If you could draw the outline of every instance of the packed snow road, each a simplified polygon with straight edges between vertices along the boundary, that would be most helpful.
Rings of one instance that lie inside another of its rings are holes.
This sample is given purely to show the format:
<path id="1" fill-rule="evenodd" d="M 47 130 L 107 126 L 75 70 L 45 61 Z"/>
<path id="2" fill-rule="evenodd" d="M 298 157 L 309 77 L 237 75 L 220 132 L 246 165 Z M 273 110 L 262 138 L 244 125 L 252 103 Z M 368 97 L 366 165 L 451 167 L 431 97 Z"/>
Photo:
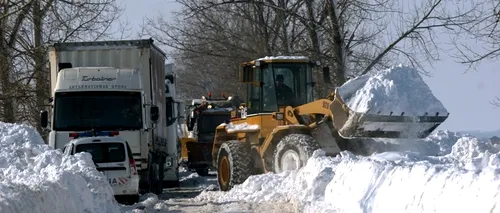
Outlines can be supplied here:
<path id="1" fill-rule="evenodd" d="M 196 201 L 192 199 L 204 191 L 210 191 L 217 190 L 216 174 L 214 173 L 207 177 L 201 177 L 194 173 L 183 171 L 182 170 L 180 188 L 175 188 L 165 189 L 163 194 L 159 196 L 150 194 L 143 196 L 142 202 L 131 206 L 124 206 L 123 210 L 127 212 L 199 212 L 203 213 L 222 212 L 236 212 L 240 213 L 253 212 L 280 212 L 289 213 L 296 212 L 294 204 L 287 202 L 263 202 L 259 203 L 240 201 L 221 202 L 203 201 Z"/>

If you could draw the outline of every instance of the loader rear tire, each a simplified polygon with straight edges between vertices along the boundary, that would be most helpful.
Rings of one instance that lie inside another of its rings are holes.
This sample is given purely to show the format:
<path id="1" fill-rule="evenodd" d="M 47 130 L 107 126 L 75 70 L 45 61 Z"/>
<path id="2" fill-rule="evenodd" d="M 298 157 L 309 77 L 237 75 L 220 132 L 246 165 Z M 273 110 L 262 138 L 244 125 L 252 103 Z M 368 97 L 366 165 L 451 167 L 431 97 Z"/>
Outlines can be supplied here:
<path id="1" fill-rule="evenodd" d="M 232 140 L 224 143 L 221 146 L 218 153 L 217 170 L 217 178 L 220 191 L 228 191 L 234 187 L 235 185 L 243 183 L 251 174 L 252 170 L 252 162 L 250 154 L 251 149 L 249 145 L 236 140 Z"/>
<path id="2" fill-rule="evenodd" d="M 291 134 L 282 138 L 275 148 L 273 159 L 274 159 L 273 168 L 275 173 L 280 173 L 286 170 L 297 170 L 305 166 L 308 160 L 312 155 L 315 150 L 320 149 L 320 147 L 316 140 L 310 135 L 302 134 Z"/>

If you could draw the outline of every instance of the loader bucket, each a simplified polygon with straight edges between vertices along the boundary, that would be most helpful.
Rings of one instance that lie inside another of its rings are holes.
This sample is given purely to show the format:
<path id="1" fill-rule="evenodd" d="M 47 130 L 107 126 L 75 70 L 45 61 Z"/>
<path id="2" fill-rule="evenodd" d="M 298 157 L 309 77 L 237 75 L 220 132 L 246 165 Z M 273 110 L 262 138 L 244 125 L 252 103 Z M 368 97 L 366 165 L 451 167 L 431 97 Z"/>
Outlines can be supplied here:
<path id="1" fill-rule="evenodd" d="M 350 109 L 345 104 L 340 96 L 336 92 L 335 98 L 330 107 L 334 115 L 333 120 L 334 125 L 341 137 L 346 138 L 425 138 L 441 124 L 447 119 L 448 115 L 440 115 L 437 113 L 434 115 L 410 116 L 405 116 L 402 112 L 402 114 L 383 115 L 379 114 L 371 114 L 356 112 Z"/>

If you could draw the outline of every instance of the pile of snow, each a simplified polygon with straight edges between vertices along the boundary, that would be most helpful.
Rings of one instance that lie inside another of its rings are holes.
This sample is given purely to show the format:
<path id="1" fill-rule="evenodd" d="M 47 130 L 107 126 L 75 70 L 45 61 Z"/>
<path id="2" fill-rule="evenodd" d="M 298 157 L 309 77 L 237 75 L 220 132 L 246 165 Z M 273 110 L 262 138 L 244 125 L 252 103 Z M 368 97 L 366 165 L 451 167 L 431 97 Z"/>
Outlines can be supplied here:
<path id="1" fill-rule="evenodd" d="M 63 156 L 59 150 L 55 150 L 45 144 L 39 134 L 34 128 L 24 125 L 11 124 L 0 122 L 0 212 L 49 212 L 54 213 L 61 212 L 121 212 L 119 204 L 115 201 L 113 190 L 104 176 L 96 170 L 90 154 L 86 153 L 80 153 L 73 156 Z"/>
<path id="2" fill-rule="evenodd" d="M 391 68 L 360 76 L 350 80 L 337 89 L 344 102 L 354 111 L 375 114 L 389 115 L 392 111 L 394 115 L 399 115 L 404 112 L 408 116 L 416 115 L 423 115 L 427 112 L 430 116 L 438 113 L 445 116 L 448 112 L 443 105 L 433 94 L 416 69 L 410 67 L 406 67 L 402 65 L 398 65 Z"/>
<path id="3" fill-rule="evenodd" d="M 405 153 L 391 152 L 386 152 L 367 157 L 355 156 L 348 152 L 343 152 L 337 157 L 325 157 L 323 150 L 317 150 L 304 167 L 298 171 L 252 176 L 244 183 L 236 186 L 229 192 L 204 192 L 194 199 L 200 201 L 227 202 L 233 201 L 278 202 L 297 202 L 301 212 L 329 212 L 333 211 L 348 212 L 500 212 L 497 207 L 500 203 L 500 176 L 496 174 L 500 171 L 500 147 L 471 137 L 461 137 L 453 144 L 450 152 L 443 156 L 426 156 L 421 153 L 409 152 Z M 434 134 L 427 140 L 431 141 L 443 136 L 441 131 L 440 135 Z M 446 141 L 450 138 L 441 138 Z"/>

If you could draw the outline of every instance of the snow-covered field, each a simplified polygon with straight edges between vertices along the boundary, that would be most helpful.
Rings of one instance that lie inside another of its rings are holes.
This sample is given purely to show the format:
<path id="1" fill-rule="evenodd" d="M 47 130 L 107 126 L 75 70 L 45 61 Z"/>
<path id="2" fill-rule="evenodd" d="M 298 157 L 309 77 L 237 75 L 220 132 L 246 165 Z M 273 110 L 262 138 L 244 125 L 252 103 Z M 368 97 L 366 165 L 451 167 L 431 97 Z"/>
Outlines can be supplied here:
<path id="1" fill-rule="evenodd" d="M 372 147 L 378 152 L 368 157 L 356 156 L 346 150 L 336 157 L 325 157 L 323 150 L 317 150 L 306 166 L 298 171 L 251 176 L 247 181 L 228 192 L 217 191 L 216 176 L 203 177 L 182 170 L 181 188 L 168 189 L 160 196 L 145 194 L 139 203 L 129 206 L 120 205 L 114 200 L 112 190 L 105 178 L 96 170 L 89 154 L 83 153 L 68 157 L 46 145 L 36 130 L 28 126 L 0 122 L 0 212 L 214 212 L 350 212 L 500 212 L 500 168 L 500 144 L 493 144 L 488 141 L 448 131 L 436 131 L 427 138 L 418 140 L 378 140 L 379 146 Z M 418 114 L 428 111 L 447 111 L 422 83 L 420 76 L 414 75 L 414 71 L 396 67 L 397 72 L 386 71 L 381 74 L 351 80 L 350 85 L 358 88 L 357 92 L 346 86 L 343 91 L 346 101 L 352 109 L 368 112 L 385 111 L 396 108 L 401 111 Z M 425 93 L 426 97 L 393 98 L 410 95 L 414 96 Z M 420 103 L 425 109 L 411 108 Z M 378 98 L 387 99 L 387 102 L 376 102 Z"/>

